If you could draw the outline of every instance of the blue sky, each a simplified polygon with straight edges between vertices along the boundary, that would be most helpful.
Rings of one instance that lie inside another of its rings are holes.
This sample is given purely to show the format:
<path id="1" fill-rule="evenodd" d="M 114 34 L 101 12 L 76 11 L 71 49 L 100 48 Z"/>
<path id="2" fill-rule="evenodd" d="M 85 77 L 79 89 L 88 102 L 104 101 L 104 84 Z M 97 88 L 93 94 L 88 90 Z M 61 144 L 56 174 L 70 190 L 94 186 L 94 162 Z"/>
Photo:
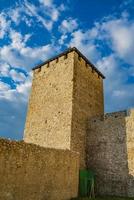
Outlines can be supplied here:
<path id="1" fill-rule="evenodd" d="M 105 112 L 110 112 L 127 109 L 134 107 L 134 0 L 86 0 L 82 1 L 78 0 L 8 0 L 0 0 L 0 136 L 15 139 L 21 139 L 23 135 L 28 99 L 31 87 L 32 73 L 31 69 L 37 64 L 42 62 L 54 55 L 59 53 L 69 47 L 76 46 L 89 60 L 93 62 L 100 71 L 106 76 L 106 80 L 104 81 L 105 101 Z"/>

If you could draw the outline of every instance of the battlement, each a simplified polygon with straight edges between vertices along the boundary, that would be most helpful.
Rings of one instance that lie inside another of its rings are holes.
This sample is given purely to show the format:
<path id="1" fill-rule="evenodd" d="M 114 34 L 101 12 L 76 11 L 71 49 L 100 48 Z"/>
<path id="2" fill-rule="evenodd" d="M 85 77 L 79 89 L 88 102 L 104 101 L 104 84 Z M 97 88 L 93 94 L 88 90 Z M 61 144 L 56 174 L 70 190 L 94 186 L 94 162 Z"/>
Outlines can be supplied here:
<path id="1" fill-rule="evenodd" d="M 56 56 L 55 59 L 50 59 L 47 61 L 38 66 L 37 65 L 34 69 L 33 67 L 34 74 L 38 76 L 41 75 L 45 74 L 46 73 L 50 70 L 53 70 L 58 66 L 64 62 L 66 65 L 68 61 L 68 59 L 71 59 L 74 55 L 73 56 L 72 52 L 68 52 L 67 54 L 59 56 Z"/>
<path id="2" fill-rule="evenodd" d="M 68 58 L 68 54 L 73 53 L 71 52 L 76 52 L 78 54 L 78 58 L 80 61 L 84 61 L 86 66 L 89 67 L 93 68 L 92 69 L 92 72 L 95 72 L 104 79 L 106 77 L 93 65 L 94 64 L 90 62 L 76 47 L 71 47 L 73 48 L 69 48 L 65 51 L 61 53 L 56 56 L 52 57 L 54 58 L 49 59 L 46 61 L 40 64 L 33 68 L 33 70 L 36 70 L 36 72 L 40 72 L 43 65 L 43 69 L 45 67 L 49 67 L 51 64 L 51 66 L 56 64 L 56 63 L 61 61 L 62 62 L 63 60 Z"/>
<path id="3" fill-rule="evenodd" d="M 122 118 L 127 117 L 134 117 L 134 109 L 132 108 L 130 109 L 121 111 L 109 113 L 105 113 L 105 114 L 100 116 L 94 117 L 88 120 L 90 124 L 91 123 L 98 123 L 96 122 L 100 123 L 98 122 L 103 122 L 107 120 L 114 120 L 115 119 L 116 121 L 116 117 L 118 119 L 124 117 Z"/>

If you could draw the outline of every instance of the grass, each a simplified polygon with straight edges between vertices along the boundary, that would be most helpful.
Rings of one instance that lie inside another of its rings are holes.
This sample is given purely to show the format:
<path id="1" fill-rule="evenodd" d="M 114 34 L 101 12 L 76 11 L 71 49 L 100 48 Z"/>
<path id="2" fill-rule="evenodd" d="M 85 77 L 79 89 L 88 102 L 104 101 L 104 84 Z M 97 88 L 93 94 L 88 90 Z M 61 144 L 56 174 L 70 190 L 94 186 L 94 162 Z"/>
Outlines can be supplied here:
<path id="1" fill-rule="evenodd" d="M 111 197 L 105 196 L 107 197 L 103 196 L 105 197 L 96 197 L 95 199 L 91 198 L 75 198 L 71 200 L 134 200 L 134 196 L 133 198 L 125 197 Z"/>

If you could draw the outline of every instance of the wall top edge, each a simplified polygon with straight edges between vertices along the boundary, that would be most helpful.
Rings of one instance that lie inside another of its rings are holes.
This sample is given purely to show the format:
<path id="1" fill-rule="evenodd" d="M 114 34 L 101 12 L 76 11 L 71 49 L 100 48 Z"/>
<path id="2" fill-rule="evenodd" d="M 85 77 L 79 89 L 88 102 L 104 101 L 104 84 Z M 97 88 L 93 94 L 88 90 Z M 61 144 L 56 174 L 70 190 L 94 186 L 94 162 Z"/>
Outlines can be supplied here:
<path id="1" fill-rule="evenodd" d="M 52 61 L 57 59 L 62 56 L 66 56 L 67 54 L 72 52 L 75 51 L 78 55 L 84 59 L 86 63 L 90 65 L 92 68 L 93 69 L 97 72 L 99 76 L 101 76 L 104 80 L 105 78 L 105 76 L 93 65 L 95 64 L 92 64 L 79 50 L 75 47 L 71 47 L 73 48 L 69 48 L 63 52 L 53 57 L 38 65 L 33 68 L 32 70 L 35 70 L 42 67 L 44 65 L 51 62 Z"/>

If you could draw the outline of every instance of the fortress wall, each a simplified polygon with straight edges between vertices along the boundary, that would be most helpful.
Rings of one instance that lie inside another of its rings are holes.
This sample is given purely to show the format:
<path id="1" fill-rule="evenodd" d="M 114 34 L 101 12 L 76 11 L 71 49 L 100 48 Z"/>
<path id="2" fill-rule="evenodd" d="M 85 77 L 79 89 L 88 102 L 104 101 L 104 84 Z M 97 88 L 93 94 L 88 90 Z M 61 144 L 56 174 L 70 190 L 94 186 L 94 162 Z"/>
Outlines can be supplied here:
<path id="1" fill-rule="evenodd" d="M 0 139 L 0 200 L 61 200 L 67 200 L 73 197 L 77 197 L 78 188 L 79 166 L 79 154 L 68 150 L 60 150 L 43 148 L 33 144 L 28 144 L 23 142 L 9 141 L 4 139 Z"/>
<path id="2" fill-rule="evenodd" d="M 70 149 L 71 122 L 72 114 L 72 104 L 73 82 L 74 58 L 74 52 L 72 52 L 62 56 L 57 59 L 50 62 L 38 69 L 34 70 L 34 73 L 32 85 L 32 90 L 29 102 L 26 123 L 25 127 L 24 140 L 25 142 L 37 144 L 41 146 L 52 148 L 63 149 Z"/>
<path id="3" fill-rule="evenodd" d="M 134 197 L 134 109 L 132 109 L 128 112 L 128 116 L 126 118 L 126 122 L 127 138 L 127 149 L 128 165 L 128 178 L 127 182 L 128 186 L 128 196 L 133 197 Z"/>
<path id="4" fill-rule="evenodd" d="M 129 195 L 128 192 L 128 175 L 129 171 L 128 166 L 128 159 L 127 144 L 128 146 L 127 138 L 127 134 L 126 121 L 127 115 L 126 111 L 122 112 L 119 112 L 107 114 L 103 117 L 103 116 L 99 118 L 95 118 L 89 121 L 89 125 L 87 135 L 87 164 L 88 168 L 93 169 L 96 175 L 96 189 L 97 193 L 105 195 L 110 195 L 125 196 Z M 133 134 L 134 136 L 134 131 Z"/>
<path id="5" fill-rule="evenodd" d="M 73 90 L 73 98 L 72 119 L 72 123 L 71 144 L 71 150 L 74 150 L 80 152 L 80 165 L 81 169 L 86 167 L 86 163 L 85 161 L 86 157 L 85 153 L 86 143 L 86 139 L 87 119 L 88 119 L 95 116 L 104 114 L 103 97 L 103 80 L 93 69 L 90 65 L 86 63 L 84 59 L 82 58 L 75 52 L 74 74 L 74 76 L 73 83 L 74 81 Z"/>

